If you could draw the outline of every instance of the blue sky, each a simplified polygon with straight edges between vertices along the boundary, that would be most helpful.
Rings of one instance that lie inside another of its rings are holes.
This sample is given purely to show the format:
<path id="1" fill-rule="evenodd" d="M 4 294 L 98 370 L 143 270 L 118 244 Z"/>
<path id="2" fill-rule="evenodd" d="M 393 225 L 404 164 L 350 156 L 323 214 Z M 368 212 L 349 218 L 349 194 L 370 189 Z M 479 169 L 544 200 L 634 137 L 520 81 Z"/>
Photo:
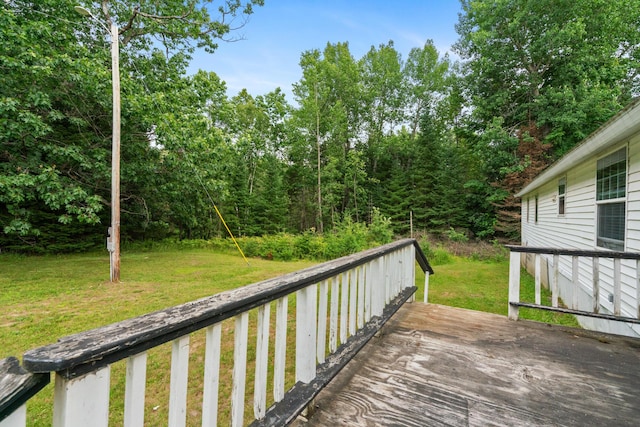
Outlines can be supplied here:
<path id="1" fill-rule="evenodd" d="M 227 83 L 228 95 L 232 96 L 245 87 L 252 96 L 262 95 L 279 87 L 286 93 L 289 102 L 293 102 L 290 87 L 302 77 L 299 61 L 302 52 L 313 49 L 324 49 L 327 43 L 348 42 L 352 55 L 357 59 L 361 58 L 370 48 L 393 40 L 395 47 L 405 60 L 411 48 L 422 47 L 428 39 L 432 39 L 440 53 L 450 52 L 451 46 L 458 38 L 454 27 L 458 20 L 460 5 L 458 0 L 265 0 L 265 6 L 256 8 L 247 25 L 235 35 L 242 35 L 245 39 L 231 43 L 221 43 L 215 54 L 196 53 L 190 71 L 201 69 L 215 72 Z"/>

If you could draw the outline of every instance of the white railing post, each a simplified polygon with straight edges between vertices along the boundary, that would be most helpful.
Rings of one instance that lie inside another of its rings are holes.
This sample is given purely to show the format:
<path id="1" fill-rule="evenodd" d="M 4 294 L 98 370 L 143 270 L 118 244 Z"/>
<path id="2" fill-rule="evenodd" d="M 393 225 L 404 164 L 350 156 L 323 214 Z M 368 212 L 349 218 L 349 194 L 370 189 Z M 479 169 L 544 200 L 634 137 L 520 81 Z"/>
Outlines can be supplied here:
<path id="1" fill-rule="evenodd" d="M 319 290 L 318 319 L 317 332 L 317 342 L 316 346 L 318 363 L 323 363 L 325 360 L 326 352 L 327 330 L 327 318 L 328 296 L 328 280 L 325 280 L 320 283 Z"/>
<path id="2" fill-rule="evenodd" d="M 234 346 L 234 361 L 232 379 L 233 386 L 232 389 L 231 412 L 231 427 L 241 427 L 244 423 L 245 395 L 248 336 L 248 324 L 249 312 L 243 312 L 235 317 Z"/>
<path id="3" fill-rule="evenodd" d="M 365 291 L 365 300 L 364 321 L 367 322 L 371 319 L 372 315 L 372 291 L 374 287 L 376 280 L 375 275 L 377 272 L 375 268 L 375 260 L 371 260 L 366 264 Z"/>
<path id="4" fill-rule="evenodd" d="M 379 306 L 380 294 L 382 294 L 382 300 L 384 297 L 384 281 L 381 258 L 372 260 L 371 265 L 372 263 L 371 269 L 372 273 L 370 282 L 371 289 L 370 293 L 371 297 L 370 309 L 370 318 L 377 316 L 381 314 L 381 310 L 379 310 Z"/>
<path id="5" fill-rule="evenodd" d="M 87 426 L 98 427 L 108 427 L 110 381 L 110 365 L 95 371 L 91 372 L 80 377 L 66 380 L 61 374 L 56 374 L 54 393 L 53 427 L 83 427 Z"/>
<path id="6" fill-rule="evenodd" d="M 382 304 L 383 309 L 387 305 L 390 300 L 391 296 L 392 280 L 393 260 L 393 254 L 387 254 L 382 257 L 384 268 L 384 298 Z"/>
<path id="7" fill-rule="evenodd" d="M 426 271 L 425 274 L 424 296 L 424 303 L 428 303 L 429 285 L 429 281 L 430 275 L 429 271 Z"/>
<path id="8" fill-rule="evenodd" d="M 363 265 L 358 268 L 358 280 L 357 307 L 357 328 L 362 328 L 364 324 L 365 306 L 365 266 Z"/>
<path id="9" fill-rule="evenodd" d="M 275 344 L 274 367 L 274 400 L 279 403 L 284 397 L 286 358 L 287 339 L 288 295 L 278 299 L 276 306 L 276 331 Z"/>
<path id="10" fill-rule="evenodd" d="M 535 254 L 535 292 L 535 303 L 539 305 L 541 304 L 541 266 L 542 256 L 539 254 Z"/>
<path id="11" fill-rule="evenodd" d="M 258 308 L 257 334 L 256 343 L 256 356 L 254 386 L 254 415 L 255 419 L 259 419 L 263 418 L 266 412 L 267 383 L 268 365 L 269 347 L 270 307 L 270 303 L 266 303 Z"/>
<path id="12" fill-rule="evenodd" d="M 552 296 L 552 307 L 557 308 L 558 306 L 559 294 L 558 296 L 559 288 L 559 255 L 554 253 L 553 258 L 553 263 L 552 282 L 551 286 Z"/>
<path id="13" fill-rule="evenodd" d="M 572 300 L 571 309 L 578 309 L 578 296 L 580 287 L 579 278 L 579 256 L 572 256 Z"/>
<path id="14" fill-rule="evenodd" d="M 593 305 L 593 312 L 597 314 L 600 310 L 600 304 L 599 300 L 600 296 L 599 277 L 599 257 L 592 257 L 592 271 Z"/>
<path id="15" fill-rule="evenodd" d="M 391 254 L 392 259 L 391 270 L 391 288 L 390 297 L 387 303 L 391 301 L 396 297 L 399 292 L 401 279 L 402 268 L 402 262 L 400 257 L 400 253 L 397 251 Z"/>
<path id="16" fill-rule="evenodd" d="M 340 299 L 341 303 L 340 312 L 340 320 L 339 324 L 340 324 L 339 330 L 340 344 L 344 344 L 346 342 L 348 335 L 347 330 L 348 312 L 349 292 L 348 273 L 346 272 L 341 274 L 341 286 Z"/>
<path id="17" fill-rule="evenodd" d="M 614 315 L 620 316 L 621 310 L 621 258 L 614 258 L 614 281 L 613 285 L 614 291 Z"/>
<path id="18" fill-rule="evenodd" d="M 185 335 L 173 341 L 172 348 L 170 388 L 169 410 L 168 423 L 169 427 L 184 427 L 186 424 L 186 409 L 188 385 L 189 344 L 190 340 L 189 335 Z"/>
<path id="19" fill-rule="evenodd" d="M 331 278 L 330 280 L 331 284 L 330 309 L 330 317 L 329 324 L 330 328 L 329 337 L 329 349 L 332 354 L 337 348 L 338 326 L 338 317 L 339 295 L 339 289 L 338 276 Z"/>
<path id="20" fill-rule="evenodd" d="M 27 417 L 26 408 L 26 404 L 23 404 L 6 418 L 0 421 L 0 427 L 26 427 L 26 415 Z"/>
<path id="21" fill-rule="evenodd" d="M 508 317 L 512 320 L 518 320 L 519 310 L 518 306 L 511 305 L 512 302 L 519 303 L 520 297 L 520 260 L 521 256 L 519 252 L 510 251 L 509 285 L 509 294 Z"/>
<path id="22" fill-rule="evenodd" d="M 349 336 L 355 335 L 356 331 L 356 324 L 357 290 L 357 272 L 355 268 L 354 268 L 349 271 L 350 293 L 349 302 Z"/>
<path id="23" fill-rule="evenodd" d="M 144 410 L 146 379 L 147 352 L 142 352 L 127 359 L 124 411 L 124 427 L 142 427 L 144 424 Z"/>
<path id="24" fill-rule="evenodd" d="M 300 381 L 308 383 L 314 379 L 316 374 L 316 327 L 317 295 L 317 284 L 308 286 L 296 292 L 296 362 L 295 371 L 296 381 Z"/>
<path id="25" fill-rule="evenodd" d="M 219 384 L 219 374 L 221 351 L 221 322 L 214 325 L 207 327 L 205 335 L 205 347 L 204 378 L 202 427 L 217 427 Z"/>
<path id="26" fill-rule="evenodd" d="M 402 270 L 403 268 L 401 291 L 409 287 L 413 286 L 411 280 L 413 276 L 413 270 L 415 262 L 411 256 L 413 245 L 410 245 L 405 248 L 403 252 L 402 261 Z M 414 302 L 416 298 L 416 293 L 413 293 L 408 301 Z"/>

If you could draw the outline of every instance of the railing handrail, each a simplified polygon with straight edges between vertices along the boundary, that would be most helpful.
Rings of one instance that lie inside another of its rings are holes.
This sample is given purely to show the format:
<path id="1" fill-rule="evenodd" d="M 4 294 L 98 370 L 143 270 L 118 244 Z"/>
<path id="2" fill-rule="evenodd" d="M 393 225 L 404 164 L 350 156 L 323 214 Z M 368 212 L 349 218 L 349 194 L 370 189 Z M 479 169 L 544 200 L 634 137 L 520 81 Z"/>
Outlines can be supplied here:
<path id="1" fill-rule="evenodd" d="M 20 366 L 17 358 L 10 357 L 0 360 L 0 422 L 24 404 L 34 395 L 50 382 L 50 375 L 46 374 L 33 374 L 26 371 Z"/>
<path id="2" fill-rule="evenodd" d="M 631 252 L 600 250 L 592 250 L 570 249 L 543 247 L 536 247 L 513 245 L 505 245 L 506 248 L 513 252 L 540 254 L 545 254 L 565 256 L 578 256 L 598 258 L 629 259 L 640 260 L 640 253 Z"/>
<path id="3" fill-rule="evenodd" d="M 62 338 L 55 343 L 27 351 L 23 357 L 24 368 L 32 372 L 57 372 L 69 379 L 97 369 L 190 333 L 196 331 L 285 296 L 310 285 L 330 278 L 389 253 L 410 245 L 416 248 L 415 259 L 423 270 L 433 274 L 431 267 L 415 239 L 404 239 L 382 246 L 327 262 L 296 272 L 165 309 Z"/>

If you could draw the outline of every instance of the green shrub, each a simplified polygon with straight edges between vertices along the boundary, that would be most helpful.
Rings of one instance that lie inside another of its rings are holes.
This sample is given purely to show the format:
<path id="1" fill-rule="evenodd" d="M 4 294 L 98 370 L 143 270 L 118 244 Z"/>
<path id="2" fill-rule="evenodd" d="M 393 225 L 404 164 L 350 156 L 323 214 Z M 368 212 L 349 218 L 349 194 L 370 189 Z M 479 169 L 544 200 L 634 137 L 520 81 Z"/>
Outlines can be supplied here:
<path id="1" fill-rule="evenodd" d="M 336 223 L 332 231 L 325 235 L 325 239 L 327 246 L 325 255 L 329 260 L 360 251 L 368 247 L 367 243 L 368 231 L 365 224 L 353 221 L 350 217 L 347 217 Z"/>
<path id="2" fill-rule="evenodd" d="M 322 260 L 326 259 L 327 245 L 323 236 L 311 231 L 308 231 L 296 236 L 294 242 L 296 259 L 305 259 Z"/>
<path id="3" fill-rule="evenodd" d="M 449 239 L 450 240 L 454 242 L 459 242 L 463 243 L 468 242 L 469 239 L 465 233 L 456 231 L 454 228 L 450 227 L 448 231 L 445 232 L 445 234 Z"/>
<path id="4" fill-rule="evenodd" d="M 391 223 L 391 219 L 382 215 L 377 207 L 373 209 L 371 222 L 368 226 L 368 236 L 367 241 L 373 246 L 389 243 L 393 240 L 393 233 Z"/>
<path id="5" fill-rule="evenodd" d="M 325 260 L 341 257 L 392 241 L 391 220 L 381 215 L 378 210 L 374 209 L 371 225 L 353 221 L 350 216 L 346 216 L 335 224 L 332 230 L 323 234 L 319 234 L 312 230 L 296 235 L 285 233 L 237 238 L 237 242 L 245 256 L 284 261 L 300 259 Z M 237 251 L 231 238 L 214 238 L 209 240 L 196 239 L 190 240 L 167 239 L 159 242 L 146 242 L 132 245 L 139 249 L 166 249 L 170 248 L 189 249 L 206 249 L 230 251 Z"/>

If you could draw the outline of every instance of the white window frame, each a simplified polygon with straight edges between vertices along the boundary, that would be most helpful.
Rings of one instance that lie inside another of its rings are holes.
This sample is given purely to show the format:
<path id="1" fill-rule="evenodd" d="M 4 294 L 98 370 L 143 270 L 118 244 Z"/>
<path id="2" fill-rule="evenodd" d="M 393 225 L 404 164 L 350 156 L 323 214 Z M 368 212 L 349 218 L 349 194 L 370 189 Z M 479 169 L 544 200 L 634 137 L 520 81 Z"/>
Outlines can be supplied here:
<path id="1" fill-rule="evenodd" d="M 566 215 L 566 203 L 567 185 L 567 181 L 566 176 L 559 179 L 558 182 L 558 215 L 562 217 Z"/>
<path id="2" fill-rule="evenodd" d="M 596 222 L 595 233 L 596 246 L 600 248 L 621 251 L 625 251 L 626 239 L 627 200 L 629 169 L 629 153 L 627 144 L 599 158 L 596 163 L 596 180 L 595 191 L 596 207 L 595 218 Z M 622 216 L 617 218 L 622 220 L 622 240 L 607 236 L 601 235 L 601 215 L 603 210 L 608 207 L 610 208 L 615 206 L 622 207 Z M 622 181 L 625 189 L 621 190 L 620 183 L 620 179 L 614 180 L 615 174 L 609 175 L 605 177 L 600 177 L 600 171 L 606 168 L 619 163 L 622 155 L 624 162 L 624 176 Z M 624 194 L 618 194 L 624 190 Z"/>

